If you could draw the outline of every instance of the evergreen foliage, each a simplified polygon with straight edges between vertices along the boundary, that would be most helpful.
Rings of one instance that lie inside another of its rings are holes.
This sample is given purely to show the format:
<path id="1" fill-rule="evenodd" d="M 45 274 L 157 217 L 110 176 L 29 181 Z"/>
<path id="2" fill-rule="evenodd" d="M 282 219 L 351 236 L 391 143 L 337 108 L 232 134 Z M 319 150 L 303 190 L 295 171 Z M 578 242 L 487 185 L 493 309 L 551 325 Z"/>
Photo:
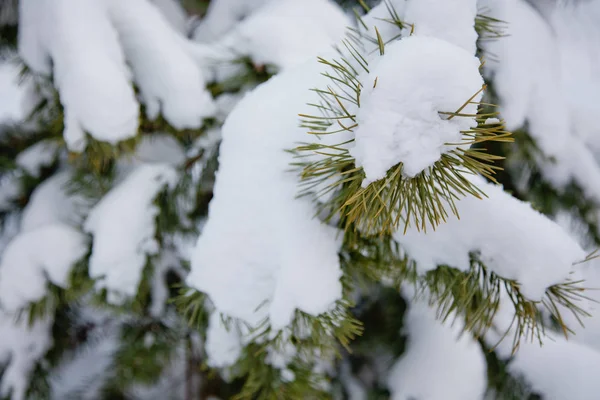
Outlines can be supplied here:
<path id="1" fill-rule="evenodd" d="M 566 210 L 582 222 L 594 247 L 600 245 L 598 206 L 576 182 L 560 190 L 543 177 L 543 154 L 525 128 L 509 133 L 496 104 L 500 103 L 490 80 L 458 109 L 439 111 L 442 119 L 474 118 L 477 126 L 463 133 L 462 143 L 412 179 L 404 175 L 402 162 L 389 169 L 385 178 L 362 187 L 365 174 L 350 153 L 363 86 L 362 74 L 370 70 L 365 42 L 376 46 L 379 56 L 384 57 L 388 44 L 414 32 L 414 28 L 389 1 L 383 0 L 388 14 L 383 22 L 397 29 L 398 35 L 386 41 L 376 27 L 374 35 L 367 33 L 363 16 L 380 2 L 339 1 L 358 18 L 337 50 L 337 58 L 318 57 L 329 86 L 311 89 L 321 101 L 312 105 L 313 115 L 299 114 L 299 124 L 307 131 L 306 142 L 281 151 L 289 154 L 290 168 L 298 179 L 298 197 L 313 200 L 315 217 L 340 231 L 341 298 L 326 312 L 315 315 L 297 309 L 289 326 L 275 330 L 267 318 L 255 326 L 221 312 L 207 295 L 189 286 L 190 256 L 185 252 L 201 233 L 209 213 L 215 180 L 219 179 L 221 115 L 206 117 L 197 127 L 178 127 L 164 115 L 150 116 L 147 105 L 141 105 L 136 136 L 109 144 L 86 130 L 86 146 L 80 153 L 69 148 L 64 137 L 66 111 L 52 77 L 38 75 L 21 62 L 23 83 L 39 96 L 25 119 L 0 125 L 0 257 L 21 228 L 11 229 L 11 218 L 22 222 L 40 188 L 58 175 L 67 173 L 64 198 L 78 203 L 85 215 L 105 198 L 141 163 L 145 163 L 142 147 L 168 137 L 174 144 L 159 149 L 158 164 L 170 167 L 177 182 L 163 185 L 151 201 L 158 212 L 153 222 L 154 252 L 135 249 L 146 258 L 134 296 L 119 302 L 111 301 L 110 290 L 102 286 L 102 277 L 91 278 L 90 268 L 95 239 L 82 219 L 72 223 L 91 243 L 86 254 L 70 268 L 66 285 L 55 284 L 44 270 L 45 295 L 15 313 L 28 326 L 46 323 L 52 343 L 30 370 L 24 398 L 15 390 L 1 394 L 8 400 L 33 399 L 186 399 L 389 399 L 393 395 L 383 376 L 403 357 L 411 346 L 405 321 L 408 309 L 421 300 L 430 305 L 445 326 L 459 320 L 461 334 L 476 340 L 487 361 L 487 397 L 491 399 L 543 399 L 510 365 L 523 342 L 545 342 L 548 331 L 569 337 L 591 315 L 587 304 L 594 301 L 578 277 L 548 286 L 541 302 L 527 298 L 519 281 L 497 274 L 479 252 L 471 252 L 468 271 L 442 263 L 425 273 L 393 235 L 414 228 L 429 234 L 452 218 L 461 218 L 456 204 L 466 197 L 486 198 L 486 193 L 468 177 L 476 174 L 496 183 L 551 218 Z M 236 74 L 208 79 L 206 89 L 216 101 L 241 97 L 279 72 L 277 66 L 244 56 L 227 63 Z M 239 357 L 230 365 L 215 365 L 208 354 L 209 326 L 213 313 L 218 313 L 225 330 L 242 338 Z M 488 56 L 482 42 L 504 39 L 507 24 L 482 9 L 474 20 L 482 66 Z M 6 53 L 15 56 L 18 28 L 16 20 L 2 17 L 16 6 L 16 1 L 0 7 L 0 61 Z M 56 150 L 35 174 L 18 158 L 36 145 L 52 143 Z M 181 1 L 188 9 L 199 15 L 207 11 L 208 1 Z M 15 357 L 4 357 L 0 344 L 0 385 Z M 508 304 L 514 318 L 508 327 L 498 323 L 497 317 Z M 163 160 L 168 147 L 180 149 L 181 160 L 170 163 Z M 498 339 L 511 341 L 509 358 L 497 351 Z M 461 112 L 469 104 L 478 106 L 476 115 Z M 0 307 L 0 325 L 11 316 Z M 326 135 L 334 137 L 332 146 L 319 140 Z M 283 366 L 272 360 L 278 356 L 286 360 Z M 594 252 L 580 262 L 592 263 Z M 354 397 L 358 385 L 365 396 Z M 484 91 L 486 96 L 480 101 L 473 100 Z"/>

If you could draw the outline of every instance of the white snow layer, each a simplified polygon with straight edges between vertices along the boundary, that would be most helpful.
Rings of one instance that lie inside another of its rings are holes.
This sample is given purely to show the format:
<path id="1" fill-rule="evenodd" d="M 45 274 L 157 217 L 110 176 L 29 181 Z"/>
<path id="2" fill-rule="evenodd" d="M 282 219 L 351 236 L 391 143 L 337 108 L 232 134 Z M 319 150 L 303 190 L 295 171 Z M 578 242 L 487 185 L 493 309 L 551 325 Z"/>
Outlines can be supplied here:
<path id="1" fill-rule="evenodd" d="M 97 284 L 98 289 L 106 288 L 108 292 L 108 302 L 120 303 L 129 297 L 133 297 L 137 292 L 143 269 L 146 264 L 146 257 L 159 251 L 155 236 L 155 219 L 160 210 L 153 202 L 161 190 L 176 183 L 178 177 L 174 168 L 166 164 L 145 164 L 138 167 L 119 184 L 106 194 L 90 212 L 84 226 L 85 230 L 93 235 L 93 243 L 89 266 L 90 277 L 98 279 Z"/>
<path id="2" fill-rule="evenodd" d="M 432 37 L 447 41 L 462 48 L 472 55 L 474 55 L 476 50 L 476 41 L 478 36 L 475 30 L 475 19 L 477 12 L 477 0 L 457 0 L 451 1 L 429 0 L 407 0 L 404 19 L 408 23 L 415 26 L 407 28 L 417 35 L 422 36 Z"/>
<path id="3" fill-rule="evenodd" d="M 85 131 L 100 140 L 112 143 L 135 136 L 137 130 L 138 108 L 132 87 L 128 79 L 127 69 L 117 34 L 102 3 L 97 0 L 25 0 L 20 2 L 19 49 L 20 55 L 33 71 L 48 75 L 52 72 L 54 84 L 59 92 L 65 115 L 65 125 L 64 136 L 69 149 L 80 152 L 85 146 Z"/>
<path id="4" fill-rule="evenodd" d="M 25 150 L 18 154 L 15 161 L 17 165 L 33 177 L 38 177 L 43 167 L 51 166 L 57 157 L 60 149 L 60 145 L 57 141 L 47 140 L 43 140 L 29 147 Z"/>
<path id="5" fill-rule="evenodd" d="M 259 9 L 267 3 L 279 0 L 212 0 L 209 5 L 206 15 L 198 25 L 194 31 L 193 38 L 199 42 L 211 42 L 216 40 L 224 35 L 229 31 L 239 22 L 245 19 L 254 12 Z"/>
<path id="6" fill-rule="evenodd" d="M 351 21 L 345 13 L 339 7 L 329 0 L 271 0 L 266 4 L 237 25 L 232 31 L 213 44 L 213 47 L 222 49 L 224 59 L 235 59 L 245 56 L 250 57 L 255 65 L 273 65 L 281 69 L 292 67 L 318 55 L 330 51 L 333 45 L 343 38 Z"/>
<path id="7" fill-rule="evenodd" d="M 215 110 L 212 98 L 206 89 L 202 71 L 187 51 L 188 47 L 185 38 L 170 27 L 169 23 L 156 7 L 147 0 L 104 0 L 112 22 L 117 30 L 124 49 L 127 62 L 131 66 L 149 117 L 154 118 L 161 112 L 167 121 L 174 127 L 179 129 L 200 127 L 204 118 L 213 114 Z"/>
<path id="8" fill-rule="evenodd" d="M 389 7 L 391 7 L 398 18 L 404 21 L 404 16 L 407 0 L 389 0 L 383 1 L 374 7 L 365 15 L 361 18 L 362 23 L 359 22 L 356 28 L 364 34 L 362 42 L 366 54 L 375 54 L 379 52 L 379 46 L 377 42 L 369 39 L 376 39 L 376 35 L 375 26 L 385 44 L 399 38 L 402 32 L 400 28 L 395 23 L 391 22 Z"/>
<path id="9" fill-rule="evenodd" d="M 38 360 L 43 357 L 52 345 L 51 333 L 52 321 L 41 319 L 37 320 L 30 327 L 26 318 L 16 321 L 12 315 L 6 314 L 0 310 L 0 357 L 0 366 L 8 362 L 0 383 L 0 396 L 9 396 L 13 400 L 25 400 L 30 376 L 33 371 Z"/>
<path id="10" fill-rule="evenodd" d="M 598 139 L 600 131 L 594 117 L 600 110 L 595 94 L 600 90 L 600 51 L 597 45 L 600 35 L 600 29 L 597 21 L 600 17 L 600 3 L 595 1 L 566 4 L 554 3 L 541 14 L 524 0 L 513 0 L 499 1 L 482 0 L 482 4 L 491 16 L 508 22 L 505 29 L 506 38 L 486 42 L 486 50 L 492 55 L 486 64 L 486 70 L 492 78 L 502 106 L 501 110 L 510 130 L 522 128 L 527 123 L 528 131 L 546 157 L 555 159 L 542 165 L 542 173 L 560 189 L 574 180 L 590 198 L 600 202 L 600 169 L 591 150 L 598 151 L 600 144 Z"/>
<path id="11" fill-rule="evenodd" d="M 71 177 L 70 172 L 60 172 L 46 180 L 37 187 L 32 194 L 26 208 L 24 209 L 21 220 L 21 231 L 30 231 L 38 227 L 57 223 L 64 224 L 74 227 L 79 226 L 82 221 L 84 212 L 87 207 L 87 201 L 81 196 L 67 194 L 67 186 Z"/>
<path id="12" fill-rule="evenodd" d="M 314 94 L 308 89 L 326 81 L 320 76 L 321 66 L 313 61 L 275 77 L 244 98 L 233 111 L 223 126 L 219 163 L 213 199 L 210 204 L 208 219 L 198 240 L 192 259 L 192 269 L 187 281 L 189 285 L 208 294 L 218 311 L 256 325 L 267 316 L 275 330 L 281 328 L 289 323 L 296 308 L 314 315 L 326 312 L 341 295 L 340 270 L 337 252 L 339 247 L 335 229 L 320 223 L 314 216 L 313 204 L 307 199 L 297 199 L 297 176 L 289 171 L 290 156 L 283 150 L 295 147 L 296 142 L 306 140 L 306 133 L 299 125 L 297 114 L 305 108 Z"/>
<path id="13" fill-rule="evenodd" d="M 585 259 L 585 251 L 558 225 L 533 209 L 529 204 L 520 201 L 503 191 L 502 187 L 486 182 L 480 177 L 468 178 L 486 194 L 487 198 L 478 199 L 469 195 L 455 202 L 461 219 L 452 216 L 434 231 L 422 232 L 411 226 L 405 235 L 400 231 L 395 234 L 395 238 L 416 262 L 422 272 L 434 269 L 439 265 L 447 265 L 463 270 L 468 270 L 470 266 L 469 252 L 478 252 L 480 258 L 490 270 L 504 278 L 516 280 L 520 285 L 522 293 L 531 300 L 541 300 L 547 287 L 565 281 L 573 269 L 573 264 Z"/>
<path id="14" fill-rule="evenodd" d="M 408 345 L 406 353 L 393 366 L 387 380 L 392 400 L 442 400 L 479 400 L 483 398 L 487 384 L 485 358 L 479 345 L 469 334 L 460 335 L 462 328 L 460 318 L 451 324 L 451 317 L 446 324 L 436 319 L 436 312 L 420 299 L 415 299 L 409 307 L 404 323 L 408 336 Z"/>
<path id="15" fill-rule="evenodd" d="M 67 286 L 69 274 L 74 263 L 82 258 L 88 251 L 87 237 L 72 226 L 76 221 L 76 206 L 78 199 L 67 195 L 63 190 L 69 175 L 58 174 L 44 182 L 34 191 L 28 204 L 23 212 L 20 224 L 20 230 L 0 253 L 0 307 L 9 312 L 14 312 L 24 307 L 30 302 L 40 300 L 46 295 L 47 281 L 63 288 Z"/>
<path id="16" fill-rule="evenodd" d="M 33 71 L 45 75 L 52 74 L 65 114 L 64 136 L 70 151 L 81 151 L 85 146 L 85 132 L 98 140 L 114 143 L 135 136 L 137 132 L 139 109 L 130 79 L 131 75 L 127 65 L 132 67 L 134 81 L 138 85 L 149 116 L 153 118 L 161 112 L 169 123 L 177 128 L 198 128 L 204 118 L 213 114 L 215 107 L 205 85 L 201 69 L 190 52 L 192 44 L 171 25 L 155 5 L 148 0 L 117 1 L 111 0 L 25 0 L 20 3 L 19 54 Z"/>
<path id="17" fill-rule="evenodd" d="M 241 334 L 235 326 L 226 327 L 223 322 L 219 312 L 214 311 L 210 317 L 206 337 L 205 347 L 208 365 L 214 368 L 223 368 L 231 366 L 236 363 L 242 352 L 243 347 Z"/>
<path id="18" fill-rule="evenodd" d="M 29 303 L 42 299 L 46 293 L 46 278 L 52 283 L 63 288 L 67 286 L 69 274 L 73 264 L 84 256 L 88 249 L 86 237 L 78 231 L 68 225 L 58 223 L 42 226 L 33 230 L 20 233 L 10 242 L 2 254 L 0 262 L 0 305 L 5 311 L 14 312 L 24 307 Z"/>
<path id="19" fill-rule="evenodd" d="M 24 100 L 24 89 L 19 86 L 19 69 L 17 65 L 9 62 L 0 63 L 0 123 L 8 121 L 20 121 L 24 116 L 22 104 Z"/>
<path id="20" fill-rule="evenodd" d="M 188 21 L 188 16 L 180 1 L 181 0 L 151 0 L 154 5 L 159 9 L 166 19 L 175 30 L 179 33 L 183 35 L 187 35 Z"/>
<path id="21" fill-rule="evenodd" d="M 439 112 L 455 112 L 482 88 L 483 80 L 479 72 L 480 60 L 461 48 L 445 41 L 434 38 L 414 35 L 389 44 L 385 48 L 385 54 L 370 63 L 370 73 L 362 80 L 363 88 L 360 98 L 361 104 L 356 116 L 355 145 L 350 151 L 357 165 L 364 169 L 366 177 L 363 186 L 384 177 L 389 169 L 400 162 L 403 162 L 403 175 L 413 177 L 438 161 L 442 154 L 455 147 L 446 144 L 462 142 L 462 131 L 466 131 L 477 124 L 474 118 L 459 117 L 450 119 L 440 116 Z M 477 114 L 477 104 L 468 104 L 461 112 L 467 114 Z M 481 98 L 480 93 L 474 102 Z"/>

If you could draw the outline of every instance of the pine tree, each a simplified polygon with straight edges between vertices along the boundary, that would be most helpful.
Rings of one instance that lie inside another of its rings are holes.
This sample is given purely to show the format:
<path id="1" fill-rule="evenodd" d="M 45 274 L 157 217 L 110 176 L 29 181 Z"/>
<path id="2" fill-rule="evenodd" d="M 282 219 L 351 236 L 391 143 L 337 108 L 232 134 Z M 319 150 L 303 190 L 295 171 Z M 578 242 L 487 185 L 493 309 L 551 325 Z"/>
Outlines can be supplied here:
<path id="1" fill-rule="evenodd" d="M 0 79 L 6 78 L 7 93 L 0 92 L 0 397 L 8 399 L 446 399 L 593 399 L 600 391 L 594 371 L 600 362 L 595 306 L 595 249 L 600 243 L 594 89 L 600 87 L 595 54 L 600 2 L 565 5 L 533 0 L 374 0 L 255 0 L 12 0 L 0 3 Z"/>

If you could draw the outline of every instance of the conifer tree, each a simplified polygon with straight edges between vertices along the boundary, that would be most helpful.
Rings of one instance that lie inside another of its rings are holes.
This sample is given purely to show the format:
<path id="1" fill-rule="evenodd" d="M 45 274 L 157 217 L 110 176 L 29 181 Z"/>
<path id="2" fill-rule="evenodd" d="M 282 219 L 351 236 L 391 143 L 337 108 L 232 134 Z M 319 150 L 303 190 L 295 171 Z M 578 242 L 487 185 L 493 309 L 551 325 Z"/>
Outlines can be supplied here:
<path id="1" fill-rule="evenodd" d="M 600 34 L 600 1 L 566 4 L 533 0 L 339 0 L 11 0 L 0 3 L 0 399 L 358 399 L 437 400 L 522 399 L 594 399 L 600 396 L 600 340 L 594 288 L 600 284 L 594 250 L 600 243 L 600 183 L 594 93 L 600 87 L 597 39 Z"/>

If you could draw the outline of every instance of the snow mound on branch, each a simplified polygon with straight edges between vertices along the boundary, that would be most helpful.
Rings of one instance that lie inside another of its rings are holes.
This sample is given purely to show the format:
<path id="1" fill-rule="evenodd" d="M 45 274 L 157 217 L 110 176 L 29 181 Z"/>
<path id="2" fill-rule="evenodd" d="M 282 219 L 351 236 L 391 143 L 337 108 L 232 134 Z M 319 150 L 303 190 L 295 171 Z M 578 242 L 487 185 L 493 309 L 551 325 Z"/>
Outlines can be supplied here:
<path id="1" fill-rule="evenodd" d="M 25 150 L 18 154 L 15 161 L 17 165 L 33 177 L 39 177 L 42 168 L 50 166 L 56 159 L 60 150 L 60 145 L 58 142 L 50 140 L 43 140 L 29 147 Z"/>
<path id="2" fill-rule="evenodd" d="M 18 77 L 19 73 L 19 69 L 17 65 L 9 62 L 0 63 L 0 92 L 2 95 L 0 98 L 0 123 L 7 121 L 21 121 L 25 115 L 23 104 L 25 96 L 25 92 L 24 88 L 20 87 Z"/>
<path id="3" fill-rule="evenodd" d="M 215 41 L 227 33 L 239 22 L 245 19 L 269 2 L 280 0 L 212 0 L 209 5 L 205 18 L 199 23 L 194 32 L 193 36 L 194 40 L 205 43 Z"/>
<path id="4" fill-rule="evenodd" d="M 295 66 L 319 54 L 329 52 L 334 44 L 343 38 L 351 21 L 338 6 L 328 0 L 304 0 L 300 2 L 295 0 L 272 0 L 251 15 L 220 40 L 214 43 L 215 47 L 222 48 L 225 56 L 234 59 L 245 56 L 250 57 L 255 65 L 273 65 L 281 69 Z"/>
<path id="5" fill-rule="evenodd" d="M 523 338 L 517 351 L 513 355 L 512 341 L 508 340 L 500 341 L 506 329 L 511 328 L 507 336 L 514 334 L 515 330 L 512 320 L 514 313 L 514 306 L 504 291 L 499 310 L 493 322 L 499 329 L 488 331 L 484 339 L 489 347 L 494 346 L 496 354 L 503 360 L 508 360 L 508 371 L 514 376 L 522 377 L 535 393 L 541 395 L 544 399 L 555 400 L 571 399 L 576 400 L 596 400 L 600 391 L 600 383 L 597 378 L 597 372 L 600 367 L 600 353 L 598 349 L 580 342 L 579 333 L 587 331 L 589 319 L 584 319 L 585 327 L 578 330 L 576 335 L 566 338 L 558 333 L 546 329 L 542 345 L 536 340 Z M 573 328 L 577 328 L 578 322 L 573 318 L 566 323 Z M 582 265 L 583 268 L 595 262 L 593 261 Z M 588 294 L 594 297 L 594 290 Z M 568 317 L 569 313 L 563 314 Z"/>
<path id="6" fill-rule="evenodd" d="M 408 349 L 392 368 L 387 380 L 393 400 L 432 399 L 457 400 L 478 400 L 483 398 L 487 383 L 485 358 L 479 345 L 468 333 L 461 336 L 462 324 L 459 318 L 451 325 L 452 316 L 445 324 L 436 319 L 436 312 L 420 299 L 415 299 L 410 306 L 404 321 L 408 336 Z"/>
<path id="7" fill-rule="evenodd" d="M 42 358 L 51 347 L 52 343 L 51 335 L 52 321 L 39 319 L 29 326 L 26 318 L 16 321 L 13 316 L 0 311 L 0 357 L 0 365 L 8 363 L 0 381 L 0 395 L 4 397 L 11 395 L 10 399 L 19 400 L 25 400 L 30 378 L 38 360 Z"/>
<path id="8" fill-rule="evenodd" d="M 406 3 L 404 18 L 407 23 L 414 25 L 414 27 L 407 27 L 408 33 L 412 30 L 414 34 L 421 36 L 433 37 L 447 41 L 466 50 L 470 54 L 474 55 L 476 50 L 476 43 L 478 36 L 475 30 L 475 18 L 477 14 L 477 0 L 457 0 L 451 1 L 429 0 L 411 0 Z"/>
<path id="9" fill-rule="evenodd" d="M 254 326 L 267 317 L 276 330 L 290 323 L 296 308 L 315 315 L 328 311 L 341 294 L 337 231 L 314 218 L 314 208 L 310 200 L 295 198 L 298 192 L 297 175 L 289 171 L 291 158 L 283 149 L 295 148 L 297 142 L 306 141 L 306 133 L 299 125 L 298 113 L 307 108 L 313 94 L 309 88 L 326 83 L 326 78 L 320 76 L 321 67 L 315 60 L 277 76 L 245 97 L 234 110 L 224 124 L 219 159 L 219 169 L 207 220 L 192 256 L 192 269 L 187 281 L 189 285 L 208 294 L 218 311 L 243 320 Z"/>
<path id="10" fill-rule="evenodd" d="M 33 71 L 46 75 L 53 74 L 54 83 L 59 92 L 65 115 L 65 127 L 64 136 L 70 150 L 81 151 L 85 146 L 85 132 L 90 133 L 96 139 L 112 143 L 135 136 L 138 122 L 138 107 L 128 76 L 127 69 L 117 34 L 101 1 L 95 0 L 55 0 L 49 1 L 25 0 L 20 2 L 19 47 L 20 55 Z"/>
<path id="11" fill-rule="evenodd" d="M 480 61 L 474 56 L 461 48 L 442 40 L 426 37 L 412 36 L 385 46 L 385 55 L 370 62 L 370 73 L 362 79 L 363 89 L 360 97 L 361 105 L 357 112 L 357 122 L 355 146 L 350 151 L 358 166 L 363 167 L 366 175 L 363 186 L 382 178 L 390 168 L 399 163 L 403 162 L 403 175 L 413 177 L 438 161 L 442 154 L 456 147 L 445 144 L 462 142 L 462 132 L 476 125 L 475 118 L 457 117 L 449 119 L 438 112 L 455 112 L 482 88 L 483 80 L 479 72 Z M 477 104 L 468 104 L 461 112 L 467 114 L 477 114 Z M 481 94 L 472 100 L 479 101 Z"/>
<path id="12" fill-rule="evenodd" d="M 556 335 L 551 334 L 545 339 L 543 347 L 536 342 L 532 343 L 528 342 L 521 345 L 509 367 L 511 373 L 522 375 L 537 393 L 541 394 L 544 399 L 553 400 L 571 399 L 576 400 L 596 400 L 600 391 L 600 383 L 596 372 L 600 370 L 600 353 L 594 349 Z"/>
<path id="13" fill-rule="evenodd" d="M 151 0 L 154 5 L 158 8 L 166 19 L 175 30 L 179 33 L 183 35 L 187 35 L 188 21 L 188 16 L 180 1 L 178 0 Z"/>
<path id="14" fill-rule="evenodd" d="M 112 22 L 119 34 L 127 61 L 131 66 L 149 117 L 154 118 L 161 112 L 167 121 L 177 129 L 194 128 L 200 127 L 204 118 L 212 115 L 216 110 L 209 92 L 205 88 L 206 84 L 201 70 L 187 51 L 187 44 L 184 37 L 170 27 L 168 22 L 156 7 L 146 0 L 104 0 Z"/>
<path id="15" fill-rule="evenodd" d="M 214 368 L 224 368 L 229 367 L 235 364 L 242 353 L 242 347 L 243 347 L 241 334 L 237 331 L 236 326 L 226 327 L 223 323 L 219 312 L 213 312 L 210 317 L 208 327 L 205 347 L 208 360 L 208 365 Z"/>
<path id="16" fill-rule="evenodd" d="M 501 2 L 485 0 L 482 5 L 489 11 L 485 13 L 507 22 L 505 29 L 506 36 L 499 40 L 485 42 L 485 50 L 493 55 L 486 64 L 486 71 L 492 79 L 501 104 L 501 110 L 508 129 L 515 130 L 527 125 L 527 130 L 545 156 L 553 161 L 542 162 L 541 172 L 558 188 L 563 188 L 574 180 L 592 200 L 600 201 L 600 169 L 594 154 L 600 147 L 598 124 L 595 117 L 600 111 L 596 97 L 600 87 L 600 52 L 597 45 L 600 35 L 597 21 L 600 16 L 600 7 L 597 2 L 579 2 L 575 4 L 562 4 L 555 2 L 540 3 L 541 13 L 525 0 L 508 0 Z"/>
<path id="17" fill-rule="evenodd" d="M 411 226 L 405 235 L 400 231 L 395 234 L 395 238 L 415 261 L 422 272 L 433 270 L 439 265 L 447 265 L 463 270 L 468 270 L 470 266 L 469 252 L 478 252 L 480 258 L 487 267 L 501 277 L 518 281 L 522 292 L 528 299 L 535 301 L 541 300 L 548 287 L 565 281 L 573 270 L 573 264 L 583 260 L 586 254 L 574 240 L 554 222 L 531 208 L 529 204 L 520 201 L 503 191 L 502 187 L 485 182 L 482 177 L 468 177 L 476 185 L 488 196 L 482 200 L 469 195 L 455 202 L 461 219 L 451 216 L 447 222 L 439 225 L 435 231 L 422 232 Z"/>
<path id="18" fill-rule="evenodd" d="M 47 279 L 55 285 L 65 288 L 68 283 L 68 278 L 73 264 L 84 256 L 88 249 L 86 236 L 68 225 L 56 223 L 18 234 L 7 246 L 2 255 L 0 262 L 0 304 L 4 310 L 14 312 L 24 307 L 29 303 L 42 299 L 46 294 Z"/>
<path id="19" fill-rule="evenodd" d="M 146 164 L 138 167 L 119 184 L 106 194 L 90 212 L 84 226 L 85 231 L 93 234 L 93 244 L 89 267 L 90 278 L 98 279 L 96 287 L 108 289 L 108 302 L 119 304 L 127 298 L 135 296 L 148 255 L 158 253 L 158 244 L 155 239 L 155 219 L 160 210 L 153 203 L 156 197 L 165 187 L 174 185 L 178 178 L 174 168 L 165 164 Z"/>
<path id="20" fill-rule="evenodd" d="M 45 75 L 52 75 L 64 109 L 65 125 L 64 136 L 70 151 L 82 151 L 86 144 L 86 132 L 98 140 L 113 144 L 137 135 L 139 108 L 130 79 L 138 85 L 149 116 L 154 119 L 161 111 L 168 123 L 179 129 L 200 127 L 203 119 L 215 113 L 215 107 L 207 90 L 201 68 L 196 62 L 188 40 L 174 29 L 156 6 L 147 0 L 118 1 L 114 0 L 23 0 L 20 4 L 19 54 L 34 72 Z M 132 66 L 133 78 L 127 65 Z"/>
<path id="21" fill-rule="evenodd" d="M 21 231 L 29 231 L 41 226 L 57 223 L 61 223 L 75 227 L 79 225 L 82 221 L 84 212 L 87 207 L 87 202 L 83 197 L 67 194 L 67 186 L 72 176 L 69 172 L 60 172 L 49 178 L 38 186 L 31 195 L 29 202 L 22 215 L 21 226 Z"/>

